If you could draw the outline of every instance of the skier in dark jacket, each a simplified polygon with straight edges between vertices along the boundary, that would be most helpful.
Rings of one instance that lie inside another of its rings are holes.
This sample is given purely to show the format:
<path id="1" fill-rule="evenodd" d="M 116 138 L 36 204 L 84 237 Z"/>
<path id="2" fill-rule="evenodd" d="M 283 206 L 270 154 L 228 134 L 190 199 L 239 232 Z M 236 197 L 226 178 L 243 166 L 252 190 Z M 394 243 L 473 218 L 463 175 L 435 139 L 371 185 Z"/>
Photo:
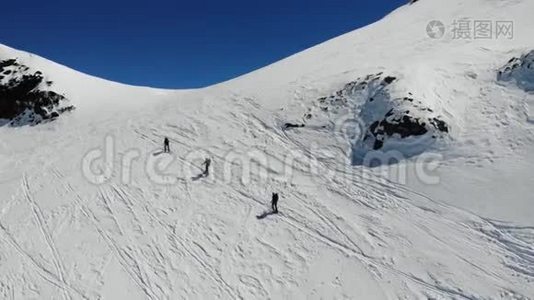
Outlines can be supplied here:
<path id="1" fill-rule="evenodd" d="M 272 209 L 273 213 L 278 213 L 278 208 L 277 204 L 278 204 L 279 197 L 278 193 L 273 193 L 272 196 L 272 202 L 271 200 Z"/>
<path id="2" fill-rule="evenodd" d="M 204 164 L 205 168 L 203 175 L 204 176 L 206 177 L 209 176 L 209 168 L 211 164 L 211 160 L 212 159 L 208 158 L 204 161 L 203 166 Z"/>
<path id="3" fill-rule="evenodd" d="M 169 153 L 170 151 L 170 143 L 168 138 L 166 137 L 165 136 L 164 143 L 164 153 Z"/>

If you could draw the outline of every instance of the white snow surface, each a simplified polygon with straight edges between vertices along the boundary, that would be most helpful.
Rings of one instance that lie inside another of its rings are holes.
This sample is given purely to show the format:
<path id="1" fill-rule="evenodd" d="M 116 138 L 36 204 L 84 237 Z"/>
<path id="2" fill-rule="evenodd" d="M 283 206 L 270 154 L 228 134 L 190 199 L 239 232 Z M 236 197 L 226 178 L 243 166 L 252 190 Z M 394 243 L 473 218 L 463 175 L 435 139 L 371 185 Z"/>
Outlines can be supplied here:
<path id="1" fill-rule="evenodd" d="M 497 71 L 511 59 L 534 51 L 534 0 L 421 0 L 398 9 L 378 22 L 337 38 L 245 76 L 204 89 L 176 91 L 127 86 L 82 74 L 37 56 L 0 45 L 0 60 L 16 58 L 54 81 L 53 90 L 66 96 L 78 109 L 40 126 L 0 127 L 0 299 L 534 299 L 534 177 L 531 170 L 534 166 L 534 95 L 512 81 L 497 81 Z M 360 77 L 378 73 L 398 77 L 393 96 L 404 97 L 408 91 L 445 119 L 451 128 L 450 135 L 424 148 L 424 154 L 438 159 L 426 166 L 439 181 L 434 183 L 418 175 L 420 154 L 378 169 L 351 165 L 351 141 L 335 130 L 321 126 L 282 130 L 284 122 L 299 120 L 318 98 L 328 96 Z M 427 37 L 427 23 L 438 19 L 448 25 L 461 18 L 515 22 L 513 39 L 453 39 L 450 26 L 441 40 Z M 95 175 L 111 170 L 110 179 L 100 185 L 84 174 L 84 160 L 97 152 L 107 157 L 91 165 Z M 271 192 L 280 192 L 280 213 L 260 220 L 256 216 L 268 211 Z M 209 178 L 195 178 L 206 156 L 214 160 Z M 162 184 L 146 165 L 158 164 L 167 176 Z M 164 136 L 170 138 L 172 154 L 161 153 Z M 239 163 L 255 157 L 248 173 Z M 129 165 L 123 162 L 135 157 Z"/>

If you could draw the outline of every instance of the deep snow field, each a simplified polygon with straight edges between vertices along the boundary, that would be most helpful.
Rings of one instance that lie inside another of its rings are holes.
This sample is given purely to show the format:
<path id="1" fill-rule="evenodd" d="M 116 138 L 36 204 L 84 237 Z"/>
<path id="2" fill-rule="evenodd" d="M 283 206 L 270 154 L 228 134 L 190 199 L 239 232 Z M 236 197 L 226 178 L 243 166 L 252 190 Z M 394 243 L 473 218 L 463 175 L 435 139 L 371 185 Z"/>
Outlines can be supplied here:
<path id="1" fill-rule="evenodd" d="M 45 96 L 50 90 L 68 99 L 49 111 L 50 120 L 42 120 L 28 109 L 16 120 L 2 120 L 0 130 L 0 299 L 534 299 L 534 51 L 534 0 L 421 0 L 397 9 L 380 21 L 327 42 L 242 77 L 200 90 L 165 90 L 129 86 L 88 76 L 34 55 L 0 45 L 0 61 L 17 59 L 0 82 L 5 87 L 18 74 L 42 72 L 43 80 L 36 88 Z M 499 22 L 513 22 L 513 37 L 502 32 L 487 39 L 454 36 L 455 20 L 490 20 L 495 31 Z M 427 24 L 436 19 L 446 25 L 444 37 L 430 38 Z M 269 214 L 271 192 L 280 192 L 280 215 Z M 201 177 L 203 160 L 210 157 L 213 162 L 209 177 Z M 162 153 L 164 136 L 170 138 L 171 154 Z M 62 113 L 64 105 L 72 105 L 76 109 Z"/>

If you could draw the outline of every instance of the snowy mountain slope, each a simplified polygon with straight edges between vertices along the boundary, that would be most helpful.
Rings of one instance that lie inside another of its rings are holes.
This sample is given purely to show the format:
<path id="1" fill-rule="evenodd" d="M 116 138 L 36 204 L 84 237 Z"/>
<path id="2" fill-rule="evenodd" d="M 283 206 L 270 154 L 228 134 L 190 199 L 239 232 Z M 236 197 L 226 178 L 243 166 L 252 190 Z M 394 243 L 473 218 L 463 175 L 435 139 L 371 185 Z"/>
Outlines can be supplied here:
<path id="1" fill-rule="evenodd" d="M 528 120 L 528 105 L 534 98 L 512 81 L 498 81 L 498 71 L 511 60 L 534 49 L 531 35 L 534 21 L 526 14 L 534 8 L 532 1 L 424 0 L 400 8 L 382 21 L 333 40 L 241 78 L 202 90 L 170 91 L 125 86 L 86 76 L 38 57 L 0 45 L 0 59 L 16 58 L 52 79 L 58 92 L 66 95 L 78 109 L 52 122 L 33 127 L 0 127 L 0 297 L 8 299 L 106 299 L 247 298 L 449 299 L 534 299 L 534 231 L 531 216 L 532 177 L 529 166 L 534 165 L 532 125 Z M 317 100 L 334 94 L 352 81 L 380 72 L 398 78 L 390 92 L 392 99 L 403 99 L 408 93 L 445 120 L 451 129 L 446 137 L 424 147 L 424 152 L 379 169 L 353 164 L 353 137 L 363 135 L 343 126 L 362 123 L 357 114 L 320 114 L 304 127 L 284 130 L 285 122 L 299 122 Z M 460 16 L 478 19 L 513 20 L 516 30 L 513 40 L 481 40 L 429 39 L 425 30 L 429 20 L 453 21 Z M 280 214 L 258 219 L 266 210 L 273 191 L 281 192 Z M 208 178 L 199 177 L 203 158 L 212 157 L 213 168 Z M 438 159 L 422 165 L 429 172 L 419 173 L 420 158 L 431 154 Z M 164 136 L 171 140 L 172 155 L 160 153 Z"/>
<path id="2" fill-rule="evenodd" d="M 321 297 L 348 296 L 382 299 L 400 297 L 477 298 L 506 295 L 532 295 L 532 249 L 522 235 L 531 236 L 532 232 L 489 221 L 457 209 L 441 205 L 404 188 L 365 173 L 345 178 L 341 169 L 332 177 L 328 176 L 334 166 L 319 164 L 319 176 L 313 176 L 303 163 L 298 163 L 294 184 L 254 180 L 245 185 L 237 178 L 228 185 L 222 177 L 224 156 L 234 149 L 232 135 L 240 135 L 244 144 L 259 138 L 255 145 L 265 147 L 273 169 L 285 158 L 286 146 L 284 134 L 265 127 L 252 116 L 263 114 L 251 105 L 234 105 L 227 109 L 206 106 L 201 113 L 188 109 L 176 110 L 155 120 L 152 110 L 130 116 L 142 122 L 128 122 L 129 118 L 119 117 L 111 130 L 107 126 L 60 132 L 43 128 L 37 129 L 43 140 L 61 140 L 60 145 L 38 146 L 25 141 L 26 153 L 9 155 L 13 160 L 10 175 L 14 177 L 11 192 L 3 183 L 3 190 L 13 195 L 2 209 L 3 276 L 6 292 L 24 298 L 40 295 L 77 298 L 118 297 L 150 298 Z M 79 161 L 63 159 L 78 156 L 82 145 L 97 146 L 106 134 L 121 136 L 116 145 L 117 153 L 123 153 L 136 143 L 142 151 L 142 158 L 148 160 L 157 149 L 162 135 L 170 136 L 178 158 L 167 171 L 181 178 L 167 186 L 153 184 L 146 176 L 143 164 L 134 165 L 131 184 L 123 184 L 118 173 L 112 182 L 102 186 L 92 186 L 80 173 Z M 181 158 L 195 148 L 208 149 L 214 158 L 217 180 L 192 181 L 189 177 L 201 171 L 193 167 L 192 174 L 183 174 Z M 260 222 L 254 216 L 264 211 L 271 190 L 282 190 L 281 216 L 269 217 Z M 230 124 L 232 129 L 221 135 L 203 132 L 203 126 L 192 132 L 188 131 L 190 124 L 201 120 L 205 127 L 214 128 L 230 113 L 238 115 Z M 32 157 L 22 168 L 17 160 L 21 157 Z M 32 292 L 32 284 L 37 286 L 38 295 Z M 249 127 L 249 138 L 241 129 Z M 23 153 L 24 149 L 14 146 L 13 150 Z M 358 184 L 347 184 L 346 179 L 352 179 Z"/>
<path id="3" fill-rule="evenodd" d="M 511 219 L 532 225 L 530 187 L 534 182 L 529 174 L 532 164 L 532 123 L 524 120 L 531 120 L 532 96 L 513 88 L 504 87 L 497 79 L 498 72 L 511 59 L 529 53 L 534 47 L 531 35 L 534 22 L 524 14 L 532 8 L 529 1 L 451 1 L 429 0 L 402 7 L 379 22 L 335 39 L 273 65 L 220 86 L 256 99 L 269 109 L 285 108 L 281 118 L 292 120 L 306 112 L 312 101 L 327 96 L 360 77 L 380 72 L 400 78 L 398 84 L 405 88 L 392 94 L 392 98 L 405 98 L 408 92 L 431 108 L 447 122 L 454 144 L 451 148 L 447 140 L 434 146 L 438 154 L 444 156 L 439 170 L 443 188 L 421 184 L 416 180 L 411 185 L 437 199 L 500 219 Z M 468 20 L 513 21 L 513 39 L 497 38 L 494 31 L 492 39 L 455 39 L 453 22 L 463 18 Z M 446 25 L 445 36 L 440 39 L 429 38 L 426 31 L 428 22 L 438 20 Z M 502 182 L 509 190 L 494 184 L 495 180 Z M 410 170 L 416 168 L 408 163 L 405 167 Z M 301 139 L 315 141 L 307 136 Z"/>

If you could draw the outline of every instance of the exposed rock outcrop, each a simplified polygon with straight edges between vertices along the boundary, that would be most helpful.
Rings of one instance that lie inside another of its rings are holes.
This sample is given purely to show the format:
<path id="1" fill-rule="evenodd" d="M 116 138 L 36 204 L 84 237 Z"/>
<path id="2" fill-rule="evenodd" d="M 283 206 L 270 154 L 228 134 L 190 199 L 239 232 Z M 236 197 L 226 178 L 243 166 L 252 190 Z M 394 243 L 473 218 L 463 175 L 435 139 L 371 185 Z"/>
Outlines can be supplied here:
<path id="1" fill-rule="evenodd" d="M 19 63 L 14 59 L 0 61 L 0 125 L 20 126 L 25 125 L 36 125 L 46 121 L 54 120 L 62 114 L 75 108 L 71 105 L 67 105 L 68 101 L 64 96 L 48 89 L 52 88 L 53 82 L 45 80 L 41 71 L 33 71 L 28 67 Z"/>
<path id="2" fill-rule="evenodd" d="M 498 70 L 498 74 L 497 76 L 499 81 L 511 82 L 515 82 L 520 88 L 528 92 L 534 91 L 534 50 L 520 57 L 515 57 L 509 60 L 507 64 Z"/>
<path id="3" fill-rule="evenodd" d="M 432 103 L 428 101 L 420 101 L 409 91 L 405 97 L 394 97 L 399 94 L 399 89 L 393 88 L 399 79 L 393 76 L 387 76 L 382 73 L 378 73 L 361 78 L 347 84 L 340 90 L 330 96 L 321 98 L 315 101 L 314 105 L 303 115 L 302 122 L 303 126 L 313 122 L 317 125 L 329 123 L 333 130 L 339 130 L 339 121 L 350 120 L 360 127 L 353 136 L 346 137 L 353 147 L 353 152 L 362 155 L 370 151 L 382 151 L 397 150 L 404 155 L 408 156 L 415 155 L 417 151 L 402 149 L 397 146 L 402 143 L 407 144 L 404 140 L 413 142 L 418 149 L 423 149 L 428 146 L 413 140 L 418 137 L 427 136 L 425 142 L 429 143 L 449 133 L 449 126 L 437 112 L 435 108 L 428 107 L 425 103 Z M 395 142 L 387 148 L 389 141 Z"/>

